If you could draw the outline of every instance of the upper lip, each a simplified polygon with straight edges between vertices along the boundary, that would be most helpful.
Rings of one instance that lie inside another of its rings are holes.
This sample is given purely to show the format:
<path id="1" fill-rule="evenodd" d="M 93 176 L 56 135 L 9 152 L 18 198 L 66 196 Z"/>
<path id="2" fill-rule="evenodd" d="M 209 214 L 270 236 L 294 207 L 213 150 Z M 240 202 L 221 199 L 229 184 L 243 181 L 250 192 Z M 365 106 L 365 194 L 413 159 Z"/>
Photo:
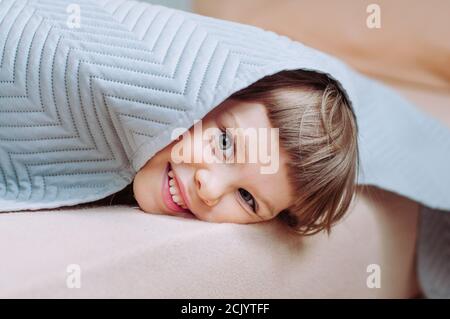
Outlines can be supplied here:
<path id="1" fill-rule="evenodd" d="M 180 194 L 186 206 L 191 213 L 192 213 L 192 210 L 190 208 L 190 202 L 187 196 L 186 190 L 181 180 L 174 169 L 172 163 L 171 165 L 171 169 L 173 173 L 181 194 Z"/>

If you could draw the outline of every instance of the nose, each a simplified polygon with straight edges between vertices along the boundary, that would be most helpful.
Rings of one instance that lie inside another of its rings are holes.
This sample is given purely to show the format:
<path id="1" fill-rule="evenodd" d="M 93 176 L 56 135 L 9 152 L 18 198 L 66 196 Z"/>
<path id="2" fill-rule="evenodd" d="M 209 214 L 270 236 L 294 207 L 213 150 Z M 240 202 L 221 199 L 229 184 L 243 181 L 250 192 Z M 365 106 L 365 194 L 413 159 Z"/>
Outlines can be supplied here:
<path id="1" fill-rule="evenodd" d="M 198 195 L 203 202 L 207 205 L 211 207 L 216 205 L 223 193 L 223 187 L 218 183 L 217 178 L 214 178 L 212 173 L 207 169 L 202 169 L 197 170 L 194 176 L 197 191 Z"/>

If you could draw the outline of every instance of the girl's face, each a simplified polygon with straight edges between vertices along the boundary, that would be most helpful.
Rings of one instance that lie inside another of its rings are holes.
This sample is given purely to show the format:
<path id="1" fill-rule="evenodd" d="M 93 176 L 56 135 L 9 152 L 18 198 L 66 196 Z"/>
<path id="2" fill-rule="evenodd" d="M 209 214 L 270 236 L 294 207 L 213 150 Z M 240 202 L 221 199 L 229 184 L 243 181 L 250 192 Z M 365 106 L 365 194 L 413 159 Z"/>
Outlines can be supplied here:
<path id="1" fill-rule="evenodd" d="M 292 201 L 292 194 L 288 179 L 286 164 L 288 158 L 279 145 L 278 136 L 274 139 L 270 138 L 271 126 L 263 104 L 233 100 L 226 100 L 200 121 L 203 139 L 193 127 L 179 139 L 174 141 L 151 158 L 136 175 L 133 184 L 134 195 L 141 209 L 145 212 L 195 218 L 210 222 L 253 223 L 272 219 L 282 210 L 288 207 Z M 262 141 L 266 144 L 264 152 L 273 160 L 278 160 L 277 170 L 270 173 L 261 173 L 268 165 L 266 160 L 261 160 L 259 155 L 256 160 L 249 160 L 251 149 L 250 141 L 245 151 L 242 143 L 236 143 L 243 136 L 238 134 L 236 128 L 256 132 L 259 150 Z M 239 144 L 240 154 L 246 154 L 245 161 L 236 159 L 238 152 L 236 144 Z M 180 162 L 178 154 L 185 156 L 188 151 L 190 160 Z"/>

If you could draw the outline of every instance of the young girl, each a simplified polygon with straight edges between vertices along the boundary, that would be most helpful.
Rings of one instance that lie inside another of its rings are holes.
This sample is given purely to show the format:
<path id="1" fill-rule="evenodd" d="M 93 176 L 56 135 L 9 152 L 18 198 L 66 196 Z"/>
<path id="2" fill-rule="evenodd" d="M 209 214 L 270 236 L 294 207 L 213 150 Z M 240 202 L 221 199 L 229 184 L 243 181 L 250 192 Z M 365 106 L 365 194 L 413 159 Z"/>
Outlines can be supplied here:
<path id="1" fill-rule="evenodd" d="M 357 129 L 355 117 L 346 99 L 336 83 L 325 75 L 310 71 L 281 71 L 266 77 L 235 93 L 212 111 L 202 121 L 202 129 L 219 128 L 220 136 L 207 142 L 203 145 L 204 152 L 211 152 L 212 156 L 231 158 L 235 156 L 235 137 L 227 133 L 229 128 L 279 128 L 279 168 L 275 174 L 261 174 L 259 163 L 237 163 L 230 164 L 201 162 L 197 163 L 174 163 L 172 153 L 174 147 L 179 147 L 182 139 L 175 140 L 149 160 L 135 176 L 133 183 L 120 192 L 97 202 L 111 204 L 135 202 L 145 212 L 189 217 L 211 222 L 254 223 L 278 218 L 287 224 L 292 231 L 304 235 L 310 235 L 323 230 L 328 231 L 342 217 L 348 208 L 354 193 L 358 162 Z"/>

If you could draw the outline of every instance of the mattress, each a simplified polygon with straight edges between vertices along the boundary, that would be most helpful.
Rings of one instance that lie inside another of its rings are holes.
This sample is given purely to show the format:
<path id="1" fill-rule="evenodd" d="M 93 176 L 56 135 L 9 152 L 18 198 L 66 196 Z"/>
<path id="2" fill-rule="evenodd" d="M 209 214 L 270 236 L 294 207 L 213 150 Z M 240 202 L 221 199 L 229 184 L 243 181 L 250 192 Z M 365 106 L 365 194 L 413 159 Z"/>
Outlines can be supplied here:
<path id="1" fill-rule="evenodd" d="M 147 214 L 136 208 L 125 206 L 81 207 L 67 207 L 54 210 L 0 214 L 0 298 L 394 298 L 409 298 L 417 294 L 414 272 L 415 241 L 418 211 L 416 204 L 405 199 L 396 202 L 395 207 L 390 204 L 397 196 L 384 191 L 375 195 L 357 197 L 352 211 L 343 222 L 336 226 L 330 236 L 319 234 L 305 238 L 289 236 L 283 225 L 273 221 L 251 225 L 217 224 L 179 217 Z M 371 287 L 367 282 L 374 265 L 381 270 L 381 287 Z M 78 276 L 75 285 L 73 279 L 74 274 Z"/>

